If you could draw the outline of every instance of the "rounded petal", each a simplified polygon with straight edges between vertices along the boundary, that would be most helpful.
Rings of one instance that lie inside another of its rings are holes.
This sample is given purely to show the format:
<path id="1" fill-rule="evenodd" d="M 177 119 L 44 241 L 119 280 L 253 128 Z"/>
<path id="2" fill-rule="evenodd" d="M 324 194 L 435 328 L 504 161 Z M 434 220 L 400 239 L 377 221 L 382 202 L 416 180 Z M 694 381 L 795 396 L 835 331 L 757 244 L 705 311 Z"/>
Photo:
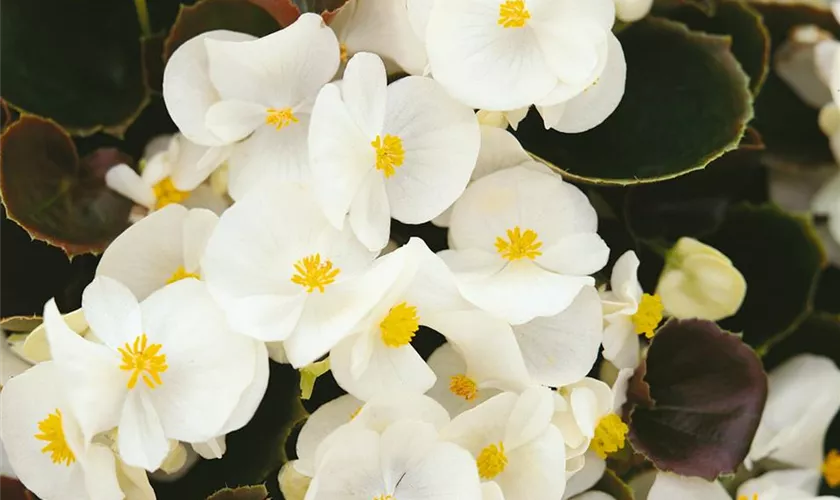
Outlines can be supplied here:
<path id="1" fill-rule="evenodd" d="M 451 98 L 435 80 L 423 77 L 406 77 L 388 86 L 388 97 L 383 132 L 401 138 L 405 154 L 403 163 L 385 182 L 391 207 L 391 213 L 394 218 L 408 224 L 424 223 L 439 215 L 463 193 L 475 166 L 480 144 L 480 131 L 476 117 L 472 110 Z"/>
<path id="2" fill-rule="evenodd" d="M 135 337 L 142 333 L 142 326 L 138 301 L 130 289 L 115 279 L 105 276 L 97 276 L 85 289 L 82 296 L 82 306 L 87 323 L 99 339 L 105 344 L 114 349 L 121 346 L 126 342 L 133 341 Z"/>
<path id="3" fill-rule="evenodd" d="M 307 500 L 349 499 L 356 498 L 375 498 L 385 492 L 385 482 L 380 464 L 380 434 L 360 426 L 346 427 L 344 432 L 335 434 L 335 438 L 331 440 L 329 448 L 318 462 L 316 472 L 311 482 L 306 496 Z"/>
<path id="4" fill-rule="evenodd" d="M 230 99 L 218 101 L 207 110 L 205 122 L 208 129 L 226 143 L 234 143 L 245 138 L 266 121 L 266 107 L 258 104 L 242 100 Z"/>
<path id="5" fill-rule="evenodd" d="M 146 184 L 140 176 L 132 168 L 125 164 L 120 164 L 111 168 L 106 172 L 105 179 L 106 185 L 111 189 L 124 196 L 132 201 L 149 209 L 153 209 L 156 203 L 156 198 L 150 185 Z"/>
<path id="6" fill-rule="evenodd" d="M 90 292 L 84 292 L 93 301 L 94 290 L 103 289 L 97 296 L 112 301 L 124 296 L 122 300 L 126 305 L 120 306 L 104 306 L 109 315 L 117 314 L 124 308 L 137 307 L 135 296 L 140 300 L 166 285 L 168 281 L 180 267 L 185 267 L 189 271 L 194 271 L 195 267 L 185 265 L 185 245 L 189 240 L 184 231 L 190 212 L 181 205 L 171 204 L 149 215 L 131 226 L 118 236 L 106 249 L 97 267 L 96 275 L 111 278 L 126 286 L 113 291 L 103 283 L 90 284 Z M 113 347 L 133 339 L 139 333 L 136 329 L 131 331 L 131 338 L 120 336 L 111 342 L 108 330 L 98 335 Z M 97 314 L 93 312 L 94 320 L 91 324 L 94 329 L 102 329 Z M 110 328 L 119 328 L 118 324 Z"/>
<path id="7" fill-rule="evenodd" d="M 171 176 L 173 185 L 183 191 L 193 191 L 207 179 L 228 157 L 232 148 L 231 145 L 207 147 L 193 143 L 180 134 L 177 134 L 174 140 L 178 143 L 177 156 L 173 161 Z"/>
<path id="8" fill-rule="evenodd" d="M 549 426 L 554 412 L 554 403 L 552 391 L 545 387 L 536 386 L 523 391 L 510 414 L 505 433 L 504 441 L 508 449 L 512 450 L 531 442 L 544 433 Z"/>
<path id="9" fill-rule="evenodd" d="M 577 233 L 562 237 L 556 242 L 545 249 L 542 254 L 535 259 L 539 265 L 554 272 L 566 275 L 584 276 L 596 273 L 605 266 L 609 258 L 609 248 L 602 238 L 597 233 Z"/>
<path id="10" fill-rule="evenodd" d="M 210 79 L 207 52 L 205 46 L 205 39 L 225 40 L 231 42 L 241 42 L 254 39 L 252 35 L 223 30 L 216 30 L 200 34 L 179 46 L 169 59 L 164 70 L 163 81 L 163 96 L 169 114 L 183 135 L 193 142 L 208 146 L 217 146 L 225 143 L 205 126 L 205 117 L 208 109 L 221 98 Z"/>
<path id="11" fill-rule="evenodd" d="M 429 17 L 426 42 L 430 66 L 435 79 L 441 83 L 456 99 L 474 108 L 502 111 L 528 106 L 550 92 L 557 82 L 557 77 L 547 63 L 535 31 L 530 27 L 507 29 L 499 25 L 499 3 L 480 0 L 458 0 L 449 2 L 435 2 Z"/>
<path id="12" fill-rule="evenodd" d="M 602 338 L 602 325 L 603 321 L 600 300 L 594 287 L 584 287 L 568 308 L 556 316 L 544 318 L 537 318 L 527 323 L 514 327 L 513 331 L 531 377 L 540 384 L 555 387 L 561 387 L 578 381 L 585 377 L 596 361 Z"/>
<path id="13" fill-rule="evenodd" d="M 385 117 L 387 93 L 387 77 L 382 60 L 375 54 L 367 52 L 362 52 L 355 55 L 348 61 L 341 83 L 341 96 L 350 115 L 358 127 L 365 136 L 373 138 L 381 132 Z M 377 1 L 356 2 L 359 7 L 369 10 Z M 377 2 L 386 8 L 385 4 L 391 5 L 395 2 Z"/>
<path id="14" fill-rule="evenodd" d="M 366 175 L 367 180 L 363 182 L 353 201 L 349 211 L 349 220 L 352 230 L 363 244 L 370 250 L 375 251 L 380 250 L 386 246 L 389 240 L 391 221 L 390 213 L 391 209 L 384 184 L 378 172 L 372 171 Z"/>
<path id="15" fill-rule="evenodd" d="M 351 421 L 364 403 L 350 395 L 344 395 L 322 405 L 308 417 L 298 436 L 296 444 L 296 451 L 299 461 L 295 466 L 297 470 L 313 476 L 315 471 L 309 468 L 313 467 L 317 449 L 321 442 L 335 430 Z"/>
<path id="16" fill-rule="evenodd" d="M 437 379 L 433 387 L 427 391 L 427 395 L 439 403 L 454 417 L 499 393 L 499 391 L 491 388 L 479 387 L 475 398 L 469 400 L 452 392 L 450 386 L 452 377 L 458 375 L 465 375 L 467 371 L 467 364 L 451 343 L 446 343 L 436 349 L 427 360 L 428 365 L 436 375 Z"/>
<path id="17" fill-rule="evenodd" d="M 616 17 L 620 20 L 626 23 L 638 21 L 647 15 L 652 8 L 653 0 L 618 0 L 615 5 L 616 13 Z"/>
<path id="18" fill-rule="evenodd" d="M 497 395 L 479 405 L 456 416 L 441 432 L 441 436 L 445 439 L 459 445 L 477 456 L 483 448 L 489 444 L 501 442 L 504 438 L 509 417 L 518 400 L 518 394 L 510 392 L 506 392 Z"/>
<path id="19" fill-rule="evenodd" d="M 119 425 L 118 438 L 118 445 L 122 459 L 129 465 L 143 468 L 149 471 L 155 471 L 160 467 L 170 450 L 170 444 L 166 436 L 159 417 L 147 392 L 140 390 L 130 391 L 126 399 Z"/>
<path id="20" fill-rule="evenodd" d="M 479 154 L 476 163 L 475 169 L 472 174 L 472 180 L 481 178 L 500 170 L 532 162 L 531 158 L 518 141 L 515 136 L 505 129 L 486 125 L 482 125 L 480 129 L 481 137 Z"/>
<path id="21" fill-rule="evenodd" d="M 499 485 L 507 498 L 549 498 L 561 496 L 565 488 L 566 480 L 565 474 L 561 472 L 565 469 L 565 443 L 562 433 L 551 424 L 541 434 L 522 446 L 508 452 L 508 463 L 503 472 L 494 479 Z"/>
<path id="22" fill-rule="evenodd" d="M 630 316 L 624 315 L 608 320 L 603 332 L 603 352 L 604 358 L 610 361 L 618 368 L 631 368 L 635 369 L 639 364 L 640 358 L 640 341 L 630 318 Z"/>
<path id="23" fill-rule="evenodd" d="M 573 497 L 593 487 L 600 480 L 604 473 L 606 468 L 606 461 L 598 456 L 595 452 L 587 451 L 584 457 L 584 463 L 583 468 L 568 478 L 563 498 L 566 499 Z M 614 500 L 609 496 L 603 499 L 594 497 L 589 500 Z M 580 500 L 586 496 L 576 497 L 576 500 Z"/>
<path id="24" fill-rule="evenodd" d="M 266 392 L 270 373 L 269 368 L 268 353 L 265 344 L 261 342 L 255 342 L 255 366 L 253 378 L 251 382 L 243 393 L 231 416 L 219 432 L 224 445 L 224 434 L 237 430 L 248 424 L 254 415 L 262 400 Z"/>
<path id="25" fill-rule="evenodd" d="M 730 500 L 730 496 L 718 481 L 711 482 L 695 477 L 685 477 L 666 472 L 658 472 L 648 495 L 648 500 L 670 500 L 674 498 L 678 498 L 688 500 Z"/>
<path id="26" fill-rule="evenodd" d="M 190 272 L 194 272 L 200 269 L 200 262 L 209 239 L 219 220 L 218 215 L 211 211 L 206 209 L 193 209 L 188 212 L 183 224 L 183 264 L 186 271 Z"/>
<path id="27" fill-rule="evenodd" d="M 642 296 L 643 292 L 637 276 L 640 262 L 634 251 L 630 250 L 621 255 L 614 265 L 611 274 L 610 285 L 611 291 L 619 300 L 627 305 L 627 309 L 620 312 L 625 313 L 635 313 Z"/>

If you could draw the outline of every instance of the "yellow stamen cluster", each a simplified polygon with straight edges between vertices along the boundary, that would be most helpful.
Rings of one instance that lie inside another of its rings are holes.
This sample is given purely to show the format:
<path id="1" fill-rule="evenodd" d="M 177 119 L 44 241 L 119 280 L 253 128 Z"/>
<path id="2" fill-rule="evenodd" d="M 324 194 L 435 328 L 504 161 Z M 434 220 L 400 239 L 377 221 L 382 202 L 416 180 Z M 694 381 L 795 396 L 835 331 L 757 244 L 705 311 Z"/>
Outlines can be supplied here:
<path id="1" fill-rule="evenodd" d="M 500 4 L 499 13 L 498 25 L 508 28 L 520 28 L 525 26 L 527 20 L 531 18 L 530 12 L 526 9 L 524 0 L 506 0 Z"/>
<path id="2" fill-rule="evenodd" d="M 751 496 L 743 495 L 739 495 L 736 500 L 759 500 L 759 496 L 756 492 Z"/>
<path id="3" fill-rule="evenodd" d="M 656 328 L 663 318 L 663 314 L 664 308 L 659 295 L 652 295 L 645 293 L 642 297 L 636 313 L 631 318 L 635 328 L 635 332 L 640 335 L 643 334 L 648 338 L 652 338 Z"/>
<path id="4" fill-rule="evenodd" d="M 402 165 L 405 159 L 405 153 L 401 138 L 397 136 L 386 134 L 383 139 L 379 134 L 370 145 L 375 149 L 376 155 L 376 169 L 382 171 L 384 176 L 388 178 L 395 174 L 396 168 Z"/>
<path id="5" fill-rule="evenodd" d="M 386 495 L 380 495 L 376 497 L 373 498 L 373 500 L 395 500 L 395 499 L 392 495 L 388 494 Z"/>
<path id="6" fill-rule="evenodd" d="M 451 377 L 449 388 L 452 393 L 468 401 L 472 401 L 476 398 L 478 390 L 476 382 L 464 374 L 458 374 Z"/>
<path id="7" fill-rule="evenodd" d="M 47 454 L 51 454 L 51 459 L 54 464 L 63 464 L 68 466 L 75 462 L 75 455 L 70 449 L 66 441 L 62 424 L 63 418 L 60 410 L 56 409 L 54 413 L 50 413 L 46 418 L 38 422 L 38 427 L 39 433 L 34 435 L 36 439 L 47 442 L 47 445 L 42 448 L 41 452 Z"/>
<path id="8" fill-rule="evenodd" d="M 348 60 L 348 49 L 346 45 L 347 44 L 341 43 L 339 44 L 340 54 L 340 61 L 345 64 Z"/>
<path id="9" fill-rule="evenodd" d="M 625 439 L 629 429 L 617 414 L 608 414 L 600 419 L 595 430 L 595 435 L 590 444 L 590 448 L 601 458 L 605 458 L 610 454 L 622 449 L 625 445 Z"/>
<path id="10" fill-rule="evenodd" d="M 189 197 L 190 193 L 189 191 L 181 191 L 176 188 L 171 178 L 172 177 L 166 177 L 153 186 L 153 190 L 156 200 L 156 209 L 160 209 L 170 204 L 181 203 Z"/>
<path id="11" fill-rule="evenodd" d="M 161 344 L 149 344 L 145 333 L 135 338 L 133 345 L 126 343 L 123 348 L 117 348 L 122 356 L 122 362 L 120 369 L 133 372 L 127 384 L 128 389 L 134 388 L 140 375 L 143 374 L 142 379 L 149 388 L 153 389 L 163 383 L 160 377 L 161 373 L 165 372 L 168 368 L 166 364 L 166 354 L 158 354 L 162 348 Z"/>
<path id="12" fill-rule="evenodd" d="M 298 123 L 299 119 L 293 114 L 292 109 L 287 107 L 288 108 L 268 108 L 266 112 L 265 124 L 272 125 L 278 130 L 279 130 L 293 123 Z"/>
<path id="13" fill-rule="evenodd" d="M 530 229 L 526 229 L 523 233 L 518 225 L 512 229 L 506 230 L 507 239 L 500 237 L 496 238 L 495 246 L 499 254 L 504 258 L 510 261 L 527 258 L 532 260 L 543 254 L 539 250 L 542 246 L 542 242 L 539 241 L 537 233 Z"/>
<path id="14" fill-rule="evenodd" d="M 362 409 L 362 406 L 359 406 L 358 408 L 353 411 L 350 415 L 350 416 L 349 420 L 353 420 L 358 416 Z"/>
<path id="15" fill-rule="evenodd" d="M 184 279 L 191 278 L 200 279 L 200 274 L 187 272 L 183 266 L 179 266 L 166 282 L 168 284 L 170 284 Z"/>
<path id="16" fill-rule="evenodd" d="M 290 280 L 294 283 L 306 287 L 308 293 L 312 293 L 316 288 L 322 294 L 326 286 L 333 283 L 336 277 L 340 272 L 339 268 L 334 269 L 331 261 L 327 258 L 322 264 L 320 253 L 305 257 L 294 264 L 296 272 Z"/>
<path id="17" fill-rule="evenodd" d="M 505 453 L 503 442 L 497 444 L 491 444 L 482 449 L 476 460 L 480 478 L 490 480 L 494 478 L 498 475 L 503 472 L 508 463 L 508 459 Z"/>
<path id="18" fill-rule="evenodd" d="M 380 326 L 381 337 L 383 342 L 386 346 L 396 348 L 409 344 L 415 335 L 419 328 L 419 320 L 416 307 L 409 306 L 405 301 L 392 307 L 386 317 L 381 321 Z"/>
<path id="19" fill-rule="evenodd" d="M 833 448 L 827 455 L 821 469 L 823 475 L 827 484 L 832 488 L 840 487 L 840 452 Z"/>

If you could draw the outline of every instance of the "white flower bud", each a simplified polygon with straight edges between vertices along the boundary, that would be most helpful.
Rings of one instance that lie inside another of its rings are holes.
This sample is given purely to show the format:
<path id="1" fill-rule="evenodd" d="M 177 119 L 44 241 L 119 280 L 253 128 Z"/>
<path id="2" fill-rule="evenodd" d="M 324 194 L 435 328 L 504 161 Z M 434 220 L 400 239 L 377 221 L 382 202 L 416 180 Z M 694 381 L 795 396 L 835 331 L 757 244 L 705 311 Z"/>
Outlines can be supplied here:
<path id="1" fill-rule="evenodd" d="M 311 478 L 298 472 L 294 466 L 294 462 L 287 462 L 281 469 L 278 475 L 278 482 L 283 496 L 288 500 L 303 500 L 308 490 Z"/>

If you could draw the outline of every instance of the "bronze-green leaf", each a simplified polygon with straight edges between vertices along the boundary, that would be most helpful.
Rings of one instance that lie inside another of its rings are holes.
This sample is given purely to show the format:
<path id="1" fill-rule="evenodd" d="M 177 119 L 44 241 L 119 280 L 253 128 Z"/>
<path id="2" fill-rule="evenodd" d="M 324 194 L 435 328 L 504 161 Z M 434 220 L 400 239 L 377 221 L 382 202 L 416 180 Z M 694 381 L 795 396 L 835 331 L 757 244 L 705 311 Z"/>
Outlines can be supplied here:
<path id="1" fill-rule="evenodd" d="M 632 24 L 618 34 L 627 59 L 627 80 L 625 94 L 617 109 L 605 122 L 591 130 L 580 134 L 567 134 L 545 129 L 541 117 L 533 109 L 515 134 L 526 149 L 569 177 L 588 182 L 624 185 L 668 179 L 702 168 L 725 152 L 736 148 L 752 115 L 749 79 L 730 50 L 730 38 L 689 31 L 682 23 L 651 17 Z"/>
<path id="2" fill-rule="evenodd" d="M 629 417 L 629 438 L 635 450 L 645 455 L 659 469 L 689 476 L 697 476 L 712 480 L 721 474 L 732 472 L 744 461 L 759 423 L 767 395 L 767 379 L 758 356 L 736 336 L 721 330 L 714 322 L 702 320 L 670 320 L 658 330 L 650 346 L 645 360 L 635 373 L 632 385 L 646 385 L 650 397 L 636 397 L 640 392 L 630 391 L 625 409 Z"/>
<path id="3" fill-rule="evenodd" d="M 113 165 L 132 162 L 130 157 L 113 148 L 101 148 L 80 159 L 73 141 L 59 126 L 52 121 L 33 116 L 23 116 L 6 129 L 0 140 L 0 191 L 8 217 L 24 228 L 32 237 L 61 248 L 70 256 L 86 253 L 98 253 L 127 226 L 131 202 L 107 188 L 104 183 L 105 172 Z"/>
<path id="4" fill-rule="evenodd" d="M 266 500 L 268 497 L 268 491 L 264 485 L 255 485 L 251 486 L 243 486 L 235 488 L 223 488 L 207 498 L 207 500 Z"/>
<path id="5" fill-rule="evenodd" d="M 119 137 L 147 103 L 148 90 L 144 83 L 140 44 L 140 33 L 133 1 L 75 0 L 71 2 L 63 0 L 1 0 L 0 45 L 6 48 L 0 64 L 3 95 L 14 108 L 54 119 L 73 135 L 88 135 L 100 130 Z"/>

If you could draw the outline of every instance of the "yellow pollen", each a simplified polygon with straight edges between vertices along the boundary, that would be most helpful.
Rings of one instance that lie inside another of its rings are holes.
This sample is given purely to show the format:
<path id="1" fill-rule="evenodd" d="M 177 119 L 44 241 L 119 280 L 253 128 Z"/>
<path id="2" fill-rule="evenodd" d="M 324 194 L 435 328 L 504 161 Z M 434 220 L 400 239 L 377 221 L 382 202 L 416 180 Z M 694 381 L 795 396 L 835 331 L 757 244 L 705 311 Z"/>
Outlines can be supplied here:
<path id="1" fill-rule="evenodd" d="M 183 266 L 179 266 L 166 282 L 166 284 L 171 284 L 180 280 L 190 278 L 200 279 L 200 274 L 187 272 Z"/>
<path id="2" fill-rule="evenodd" d="M 322 264 L 320 253 L 305 257 L 294 264 L 296 272 L 291 279 L 293 283 L 301 285 L 307 288 L 306 292 L 311 293 L 316 289 L 323 294 L 325 286 L 333 283 L 336 277 L 340 272 L 339 268 L 333 269 L 333 263 L 327 258 Z"/>
<path id="3" fill-rule="evenodd" d="M 468 401 L 472 401 L 476 398 L 478 390 L 475 381 L 463 374 L 458 374 L 451 377 L 449 388 L 452 393 L 463 398 Z"/>
<path id="4" fill-rule="evenodd" d="M 396 500 L 392 495 L 388 494 L 386 495 L 380 495 L 374 498 L 373 500 Z"/>
<path id="5" fill-rule="evenodd" d="M 652 295 L 645 293 L 642 297 L 636 313 L 631 318 L 635 328 L 635 332 L 640 335 L 643 334 L 648 338 L 653 338 L 655 329 L 662 320 L 664 308 L 662 304 L 661 299 L 658 295 Z"/>
<path id="6" fill-rule="evenodd" d="M 736 500 L 759 500 L 759 497 L 757 493 L 755 493 L 750 497 L 746 495 L 739 495 Z"/>
<path id="7" fill-rule="evenodd" d="M 360 406 L 350 414 L 350 416 L 349 420 L 353 420 L 358 416 L 362 409 L 362 406 Z"/>
<path id="8" fill-rule="evenodd" d="M 374 141 L 371 142 L 371 146 L 376 150 L 376 169 L 382 171 L 384 176 L 388 178 L 394 175 L 396 168 L 403 164 L 405 157 L 405 152 L 403 148 L 401 137 L 385 134 L 384 139 L 377 135 Z"/>
<path id="9" fill-rule="evenodd" d="M 340 54 L 340 61 L 345 64 L 348 60 L 348 49 L 346 45 L 347 44 L 341 43 L 339 44 Z"/>
<path id="10" fill-rule="evenodd" d="M 833 448 L 827 455 L 821 469 L 823 475 L 827 484 L 832 488 L 840 487 L 840 452 Z"/>
<path id="11" fill-rule="evenodd" d="M 180 203 L 188 198 L 191 192 L 187 191 L 181 191 L 176 188 L 173 183 L 171 177 L 166 177 L 153 186 L 153 190 L 156 200 L 156 209 L 160 209 L 170 204 L 176 203 Z"/>
<path id="12" fill-rule="evenodd" d="M 496 237 L 495 246 L 499 254 L 504 258 L 510 261 L 527 258 L 532 260 L 543 253 L 538 250 L 542 247 L 542 242 L 538 241 L 538 236 L 536 232 L 530 229 L 526 229 L 523 234 L 518 225 L 512 229 L 506 230 L 507 240 L 502 237 Z"/>
<path id="13" fill-rule="evenodd" d="M 265 124 L 272 125 L 278 130 L 279 130 L 293 123 L 298 123 L 299 119 L 294 115 L 291 108 L 284 108 L 280 109 L 274 108 L 268 108 L 266 111 L 266 115 Z"/>
<path id="14" fill-rule="evenodd" d="M 133 372 L 128 382 L 127 386 L 130 390 L 135 386 L 141 373 L 145 372 L 142 377 L 143 380 L 148 387 L 153 389 L 163 383 L 160 377 L 161 373 L 165 372 L 169 368 L 166 364 L 166 354 L 158 354 L 162 347 L 162 344 L 147 344 L 147 337 L 145 333 L 135 338 L 133 346 L 126 342 L 123 348 L 117 348 L 122 356 L 122 364 L 119 369 Z"/>
<path id="15" fill-rule="evenodd" d="M 392 307 L 386 316 L 379 325 L 383 342 L 386 346 L 395 348 L 404 346 L 410 343 L 419 328 L 419 320 L 416 307 L 409 306 L 405 301 Z"/>
<path id="16" fill-rule="evenodd" d="M 503 442 L 499 442 L 498 445 L 494 444 L 489 445 L 482 449 L 476 461 L 480 477 L 486 480 L 490 480 L 494 478 L 504 470 L 508 463 L 508 460 L 505 454 Z"/>
<path id="17" fill-rule="evenodd" d="M 525 2 L 522 0 L 506 0 L 500 4 L 499 13 L 498 25 L 502 26 L 505 28 L 520 28 L 525 26 L 526 22 L 531 16 L 529 12 L 525 7 Z"/>
<path id="18" fill-rule="evenodd" d="M 629 428 L 621 419 L 617 414 L 608 414 L 600 419 L 595 430 L 595 435 L 590 444 L 590 448 L 600 457 L 605 459 L 608 455 L 617 451 L 623 448 L 625 444 L 625 438 Z"/>
<path id="19" fill-rule="evenodd" d="M 47 445 L 42 448 L 41 452 L 47 454 L 51 454 L 51 459 L 53 463 L 58 464 L 62 463 L 67 466 L 71 465 L 75 460 L 75 456 L 68 446 L 65 437 L 62 424 L 62 415 L 60 410 L 56 409 L 54 413 L 50 413 L 46 418 L 38 422 L 38 427 L 39 433 L 34 435 L 35 439 L 46 441 Z"/>

